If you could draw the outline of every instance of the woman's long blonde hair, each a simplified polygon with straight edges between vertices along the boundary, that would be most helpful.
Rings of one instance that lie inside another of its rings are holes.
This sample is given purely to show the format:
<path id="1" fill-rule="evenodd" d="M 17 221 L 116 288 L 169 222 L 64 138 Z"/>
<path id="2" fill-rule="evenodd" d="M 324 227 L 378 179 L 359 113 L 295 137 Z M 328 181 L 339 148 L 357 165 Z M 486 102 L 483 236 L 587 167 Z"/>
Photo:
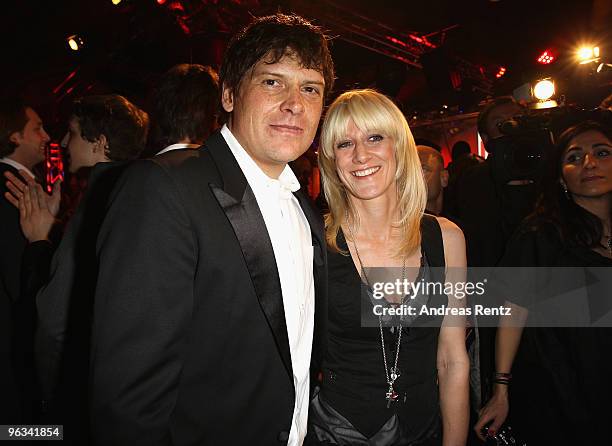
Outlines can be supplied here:
<path id="1" fill-rule="evenodd" d="M 362 132 L 378 131 L 394 140 L 397 169 L 395 174 L 396 188 L 398 200 L 398 220 L 392 225 L 400 229 L 401 239 L 396 254 L 397 256 L 408 255 L 415 251 L 421 244 L 420 223 L 425 209 L 427 198 L 426 186 L 414 139 L 407 122 L 401 111 L 389 98 L 374 90 L 363 89 L 348 91 L 339 96 L 328 109 L 321 131 L 321 145 L 318 156 L 325 196 L 329 206 L 329 213 L 325 216 L 327 244 L 334 250 L 346 254 L 337 246 L 337 236 L 342 223 L 347 218 L 358 224 L 359 220 L 356 210 L 351 208 L 347 190 L 342 183 L 337 173 L 335 161 L 334 146 L 341 138 L 345 137 L 348 125 L 351 120 Z"/>

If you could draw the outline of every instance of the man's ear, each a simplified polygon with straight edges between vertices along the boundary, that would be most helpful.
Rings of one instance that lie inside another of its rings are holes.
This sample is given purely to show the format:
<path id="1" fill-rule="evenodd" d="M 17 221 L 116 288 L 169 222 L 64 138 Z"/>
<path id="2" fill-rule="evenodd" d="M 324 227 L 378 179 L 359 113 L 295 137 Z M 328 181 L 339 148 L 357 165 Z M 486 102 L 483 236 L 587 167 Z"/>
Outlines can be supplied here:
<path id="1" fill-rule="evenodd" d="M 449 175 L 448 170 L 444 169 L 440 171 L 440 179 L 442 187 L 445 188 L 448 186 Z"/>
<path id="2" fill-rule="evenodd" d="M 16 145 L 19 146 L 22 138 L 23 138 L 23 136 L 21 132 L 15 131 L 17 132 L 13 132 L 9 137 L 9 140 Z"/>
<path id="3" fill-rule="evenodd" d="M 222 104 L 223 108 L 227 113 L 231 113 L 233 111 L 234 107 L 234 94 L 232 90 L 224 84 L 222 88 Z"/>

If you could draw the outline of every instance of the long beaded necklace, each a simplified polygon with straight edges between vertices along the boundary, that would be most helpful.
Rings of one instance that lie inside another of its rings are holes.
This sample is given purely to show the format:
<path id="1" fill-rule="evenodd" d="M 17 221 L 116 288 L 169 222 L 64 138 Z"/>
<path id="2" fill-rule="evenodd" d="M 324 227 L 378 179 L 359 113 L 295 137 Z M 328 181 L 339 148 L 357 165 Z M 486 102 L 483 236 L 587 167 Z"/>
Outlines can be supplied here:
<path id="1" fill-rule="evenodd" d="M 399 378 L 400 374 L 398 367 L 398 361 L 400 349 L 402 332 L 401 318 L 398 326 L 393 328 L 398 329 L 398 335 L 395 358 L 393 367 L 390 370 L 388 367 L 381 316 L 378 315 L 382 353 L 386 380 L 389 387 L 385 395 L 387 402 L 387 408 L 389 408 L 392 402 L 396 402 L 399 396 L 399 394 L 395 391 L 394 386 L 395 381 Z M 349 224 L 347 223 L 348 230 L 351 236 L 359 264 L 367 285 L 371 288 L 371 285 L 367 276 L 363 262 L 360 256 L 355 237 Z M 406 258 L 404 255 L 402 266 L 402 283 L 404 282 L 406 269 Z"/>

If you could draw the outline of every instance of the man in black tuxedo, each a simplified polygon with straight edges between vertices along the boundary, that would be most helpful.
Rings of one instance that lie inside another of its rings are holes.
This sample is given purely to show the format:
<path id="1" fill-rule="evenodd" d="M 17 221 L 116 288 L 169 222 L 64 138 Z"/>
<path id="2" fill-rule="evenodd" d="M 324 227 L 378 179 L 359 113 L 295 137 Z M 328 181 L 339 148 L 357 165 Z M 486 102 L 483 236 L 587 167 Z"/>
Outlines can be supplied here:
<path id="1" fill-rule="evenodd" d="M 223 106 L 228 122 L 198 150 L 176 150 L 133 164 L 118 184 L 98 240 L 100 267 L 95 300 L 91 363 L 92 421 L 95 441 L 101 445 L 301 445 L 305 435 L 309 396 L 311 350 L 323 351 L 326 314 L 326 258 L 322 223 L 287 164 L 308 149 L 315 135 L 325 96 L 333 84 L 333 66 L 324 34 L 302 18 L 278 14 L 256 20 L 230 41 L 220 72 Z"/>
<path id="2" fill-rule="evenodd" d="M 8 193 L 4 175 L 6 171 L 17 175 L 20 168 L 33 177 L 32 168 L 45 159 L 45 150 L 49 138 L 36 111 L 17 98 L 3 98 L 0 102 L 0 195 L 0 284 L 0 424 L 30 422 L 30 403 L 25 401 L 23 396 L 32 386 L 29 373 L 25 379 L 24 362 L 32 349 L 34 307 L 33 302 L 22 302 L 20 285 L 22 256 L 27 242 L 20 228 L 19 211 L 3 196 Z"/>

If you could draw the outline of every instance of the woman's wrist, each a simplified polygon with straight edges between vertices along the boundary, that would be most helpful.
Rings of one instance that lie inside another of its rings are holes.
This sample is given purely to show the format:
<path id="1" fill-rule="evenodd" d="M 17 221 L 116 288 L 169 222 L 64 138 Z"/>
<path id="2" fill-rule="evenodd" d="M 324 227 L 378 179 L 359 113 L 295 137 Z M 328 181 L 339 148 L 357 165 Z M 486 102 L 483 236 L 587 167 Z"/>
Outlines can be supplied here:
<path id="1" fill-rule="evenodd" d="M 493 387 L 493 393 L 494 395 L 503 396 L 507 396 L 508 394 L 508 387 L 507 385 L 495 383 Z"/>

